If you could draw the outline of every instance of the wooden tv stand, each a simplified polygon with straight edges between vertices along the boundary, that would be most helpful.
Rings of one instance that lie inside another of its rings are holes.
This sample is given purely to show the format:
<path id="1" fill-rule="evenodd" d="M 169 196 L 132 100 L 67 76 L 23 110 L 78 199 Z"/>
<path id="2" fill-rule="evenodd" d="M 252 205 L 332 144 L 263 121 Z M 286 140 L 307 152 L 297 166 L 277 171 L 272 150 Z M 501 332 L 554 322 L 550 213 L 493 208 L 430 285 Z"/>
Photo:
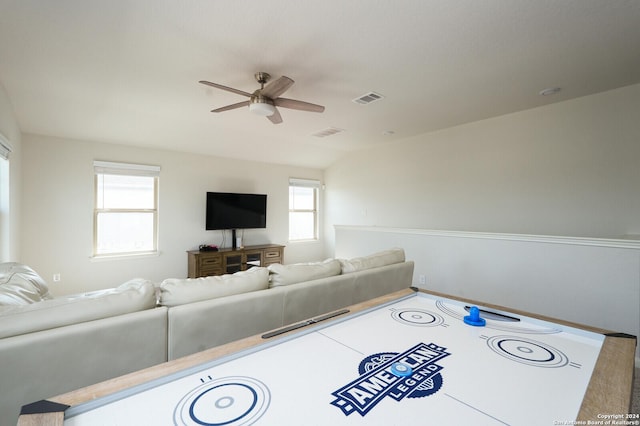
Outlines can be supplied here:
<path id="1" fill-rule="evenodd" d="M 273 244 L 249 246 L 236 249 L 226 248 L 215 251 L 204 251 L 194 250 L 188 251 L 188 278 L 194 278 L 206 276 L 229 274 L 240 271 L 243 271 L 254 266 L 267 266 L 274 263 L 283 263 L 285 246 Z"/>

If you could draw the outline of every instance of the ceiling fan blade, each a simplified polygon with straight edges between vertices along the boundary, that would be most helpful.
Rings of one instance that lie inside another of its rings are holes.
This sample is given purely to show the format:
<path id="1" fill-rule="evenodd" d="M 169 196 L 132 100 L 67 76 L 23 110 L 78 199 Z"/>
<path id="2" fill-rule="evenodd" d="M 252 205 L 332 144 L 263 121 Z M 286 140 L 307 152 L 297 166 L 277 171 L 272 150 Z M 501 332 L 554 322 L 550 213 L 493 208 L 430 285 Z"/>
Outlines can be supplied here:
<path id="1" fill-rule="evenodd" d="M 229 105 L 212 110 L 211 111 L 211 112 L 215 112 L 217 113 L 235 109 L 250 105 L 250 101 L 244 101 L 242 102 L 241 102 Z"/>
<path id="2" fill-rule="evenodd" d="M 325 108 L 324 106 L 314 104 L 302 101 L 284 98 L 278 98 L 274 100 L 275 105 L 286 108 L 299 110 L 311 112 L 323 112 Z"/>
<path id="3" fill-rule="evenodd" d="M 279 124 L 283 122 L 282 118 L 279 112 L 276 108 L 274 113 L 271 115 L 266 117 L 274 124 Z"/>
<path id="4" fill-rule="evenodd" d="M 290 88 L 294 84 L 294 80 L 293 80 L 286 76 L 282 76 L 282 77 L 267 84 L 261 91 L 262 95 L 272 99 L 276 98 Z"/>
<path id="5" fill-rule="evenodd" d="M 203 81 L 199 81 L 199 83 L 230 92 L 249 97 L 253 96 L 251 94 L 237 89 L 231 88 L 223 85 L 201 80 Z"/>

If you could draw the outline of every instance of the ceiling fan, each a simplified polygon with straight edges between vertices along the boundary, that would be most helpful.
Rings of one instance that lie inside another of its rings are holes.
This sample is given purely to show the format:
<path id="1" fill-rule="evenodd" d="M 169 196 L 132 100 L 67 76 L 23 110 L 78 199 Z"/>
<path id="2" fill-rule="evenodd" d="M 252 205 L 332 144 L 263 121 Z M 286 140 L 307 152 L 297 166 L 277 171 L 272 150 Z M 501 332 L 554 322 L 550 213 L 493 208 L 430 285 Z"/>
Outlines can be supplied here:
<path id="1" fill-rule="evenodd" d="M 286 108 L 304 111 L 320 113 L 324 111 L 324 106 L 314 104 L 302 101 L 279 97 L 282 94 L 294 84 L 294 81 L 288 77 L 283 76 L 267 84 L 271 77 L 268 73 L 262 72 L 256 72 L 255 77 L 256 81 L 262 86 L 258 89 L 251 93 L 203 80 L 199 83 L 248 97 L 249 100 L 214 109 L 210 112 L 222 112 L 248 106 L 250 111 L 259 115 L 266 116 L 272 123 L 277 124 L 282 123 L 282 118 L 276 106 Z"/>

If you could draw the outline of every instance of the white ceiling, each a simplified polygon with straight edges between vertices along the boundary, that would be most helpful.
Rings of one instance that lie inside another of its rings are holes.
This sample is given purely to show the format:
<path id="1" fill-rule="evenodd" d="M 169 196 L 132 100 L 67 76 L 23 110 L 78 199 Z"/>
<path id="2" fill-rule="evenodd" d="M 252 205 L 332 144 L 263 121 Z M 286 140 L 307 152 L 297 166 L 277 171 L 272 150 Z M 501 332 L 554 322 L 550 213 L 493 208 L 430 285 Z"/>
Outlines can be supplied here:
<path id="1" fill-rule="evenodd" d="M 443 128 L 578 97 L 640 82 L 640 0 L 325 0 L 321 1 L 275 0 L 261 2 L 246 0 L 0 0 L 0 82 L 9 94 L 22 132 L 96 141 L 102 141 L 321 168 L 325 168 L 347 152 Z M 248 92 L 259 88 L 252 75 L 257 71 L 289 76 L 297 83 L 282 96 L 327 106 L 323 114 L 280 109 L 284 122 L 278 126 L 244 108 L 213 115 L 209 110 L 247 99 L 197 83 L 205 79 Z M 384 100 L 364 106 L 353 103 L 352 99 L 371 91 L 385 95 Z M 332 126 L 346 131 L 323 139 L 310 135 Z M 559 95 L 542 97 L 537 92 L 555 86 L 563 88 Z"/>

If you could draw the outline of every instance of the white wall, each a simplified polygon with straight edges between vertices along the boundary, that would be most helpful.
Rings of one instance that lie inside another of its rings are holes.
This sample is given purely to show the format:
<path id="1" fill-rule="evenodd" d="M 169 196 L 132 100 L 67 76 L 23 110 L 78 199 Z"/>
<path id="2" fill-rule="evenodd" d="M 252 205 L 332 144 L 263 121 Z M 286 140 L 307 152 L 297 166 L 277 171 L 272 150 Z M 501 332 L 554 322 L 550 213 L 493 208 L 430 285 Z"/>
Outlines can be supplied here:
<path id="1" fill-rule="evenodd" d="M 325 171 L 327 216 L 326 237 L 333 238 L 333 224 L 347 224 L 508 233 L 600 237 L 615 238 L 640 232 L 640 84 L 616 90 L 421 135 L 349 155 Z"/>
<path id="2" fill-rule="evenodd" d="M 394 247 L 404 247 L 406 257 L 415 262 L 413 285 L 453 295 L 491 303 L 615 331 L 640 336 L 640 241 L 480 233 L 453 231 L 438 231 L 375 227 L 337 226 L 336 231 L 336 256 L 346 258 Z M 425 280 L 424 284 L 420 283 L 421 274 Z"/>
<path id="3" fill-rule="evenodd" d="M 321 259 L 324 251 L 323 243 L 288 244 L 288 177 L 303 177 L 323 180 L 322 170 L 291 167 L 111 144 L 68 140 L 25 134 L 23 138 L 23 178 L 22 261 L 31 266 L 46 279 L 54 296 L 115 286 L 133 277 L 142 277 L 157 281 L 170 277 L 185 277 L 187 273 L 187 250 L 195 249 L 202 243 L 222 244 L 222 231 L 204 231 L 205 191 L 230 191 L 268 193 L 267 229 L 261 230 L 245 230 L 243 244 L 277 243 L 285 245 L 285 262 L 289 263 Z M 159 256 L 116 260 L 92 260 L 93 160 L 117 161 L 157 165 L 161 166 L 159 194 Z M 61 282 L 52 282 L 52 276 L 61 273 Z M 229 232 L 227 246 L 232 242 Z"/>
<path id="4" fill-rule="evenodd" d="M 0 132 L 11 143 L 12 151 L 10 154 L 9 171 L 9 193 L 7 198 L 3 193 L 3 200 L 8 199 L 8 205 L 3 205 L 2 211 L 0 212 L 3 216 L 0 225 L 0 262 L 13 261 L 20 261 L 20 240 L 21 182 L 21 135 L 10 100 L 2 84 L 0 84 Z"/>
<path id="5" fill-rule="evenodd" d="M 392 246 L 404 247 L 415 264 L 414 284 L 419 284 L 418 275 L 425 275 L 425 287 L 561 318 L 637 334 L 640 321 L 638 302 L 640 291 L 640 245 L 636 240 L 640 232 L 640 84 L 624 88 L 409 138 L 404 141 L 350 154 L 325 171 L 326 228 L 328 253 L 340 257 L 359 256 Z M 627 238 L 631 248 L 618 249 L 539 243 L 534 235 L 609 238 Z M 495 233 L 494 240 L 433 236 L 439 231 Z M 337 225 L 363 225 L 368 231 L 343 233 L 336 241 Z M 528 238 L 506 243 L 499 234 L 529 234 Z M 407 232 L 376 232 L 386 228 L 402 228 Z"/>

